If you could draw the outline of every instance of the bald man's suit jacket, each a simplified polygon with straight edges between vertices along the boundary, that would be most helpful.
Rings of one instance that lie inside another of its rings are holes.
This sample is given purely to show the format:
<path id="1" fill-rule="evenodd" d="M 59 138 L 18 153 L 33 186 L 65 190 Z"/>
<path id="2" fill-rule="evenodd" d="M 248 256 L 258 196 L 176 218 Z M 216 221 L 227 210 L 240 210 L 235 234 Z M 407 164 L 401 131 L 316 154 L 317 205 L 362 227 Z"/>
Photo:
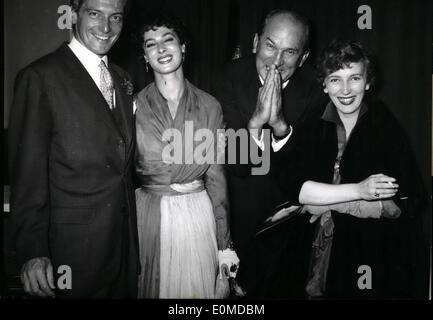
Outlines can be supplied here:
<path id="1" fill-rule="evenodd" d="M 260 227 L 276 206 L 288 200 L 287 196 L 271 172 L 278 172 L 278 168 L 272 168 L 267 175 L 252 175 L 250 164 L 240 164 L 239 159 L 236 164 L 226 164 L 231 210 L 231 229 L 234 243 L 241 261 L 239 273 L 240 282 L 252 298 L 303 298 L 305 281 L 308 268 L 310 242 L 312 232 L 306 215 L 299 216 L 290 223 L 269 231 L 260 238 L 254 236 Z M 226 127 L 236 130 L 248 128 L 248 123 L 256 107 L 259 89 L 261 85 L 257 71 L 254 56 L 250 56 L 235 61 L 229 64 L 216 79 L 214 87 L 214 95 L 220 101 L 223 111 Z M 285 118 L 295 131 L 308 113 L 326 101 L 312 73 L 311 67 L 304 65 L 296 71 L 282 92 L 282 107 Z M 290 139 L 284 147 L 285 152 L 290 148 Z"/>

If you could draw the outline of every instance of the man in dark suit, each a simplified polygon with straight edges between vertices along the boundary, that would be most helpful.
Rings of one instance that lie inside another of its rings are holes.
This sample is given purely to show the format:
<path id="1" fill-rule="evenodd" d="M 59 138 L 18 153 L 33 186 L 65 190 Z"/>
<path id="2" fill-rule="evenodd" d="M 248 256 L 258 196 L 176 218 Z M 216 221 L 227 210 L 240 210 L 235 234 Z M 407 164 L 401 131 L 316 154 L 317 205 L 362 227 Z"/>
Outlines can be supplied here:
<path id="1" fill-rule="evenodd" d="M 254 56 L 241 59 L 228 66 L 217 80 L 214 93 L 221 103 L 227 127 L 235 130 L 248 129 L 254 142 L 250 147 L 250 154 L 253 147 L 278 153 L 282 147 L 287 153 L 290 148 L 290 137 L 296 130 L 304 115 L 317 105 L 322 103 L 323 97 L 309 67 L 304 64 L 309 54 L 309 38 L 310 28 L 306 19 L 295 11 L 275 10 L 266 15 L 259 27 L 258 31 L 254 38 L 253 49 Z M 227 164 L 232 219 L 231 223 L 233 239 L 240 259 L 239 282 L 250 298 L 303 298 L 305 281 L 311 244 L 310 240 L 312 232 L 306 216 L 298 216 L 289 223 L 272 229 L 259 239 L 255 235 L 258 229 L 274 208 L 286 200 L 281 187 L 269 173 L 264 175 L 255 175 L 250 164 L 238 164 Z M 269 130 L 272 139 L 267 142 L 262 133 Z M 271 168 L 271 172 L 278 172 L 278 168 Z"/>
<path id="2" fill-rule="evenodd" d="M 9 127 L 10 172 L 11 176 L 11 234 L 15 243 L 18 262 L 22 264 L 21 279 L 26 293 L 42 297 L 53 296 L 71 298 L 119 298 L 136 297 L 138 264 L 135 201 L 132 180 L 132 167 L 135 140 L 132 99 L 129 92 L 127 76 L 119 67 L 108 63 L 106 55 L 118 38 L 122 29 L 125 0 L 72 0 L 73 40 L 68 44 L 63 44 L 55 51 L 24 68 L 17 77 Z"/>

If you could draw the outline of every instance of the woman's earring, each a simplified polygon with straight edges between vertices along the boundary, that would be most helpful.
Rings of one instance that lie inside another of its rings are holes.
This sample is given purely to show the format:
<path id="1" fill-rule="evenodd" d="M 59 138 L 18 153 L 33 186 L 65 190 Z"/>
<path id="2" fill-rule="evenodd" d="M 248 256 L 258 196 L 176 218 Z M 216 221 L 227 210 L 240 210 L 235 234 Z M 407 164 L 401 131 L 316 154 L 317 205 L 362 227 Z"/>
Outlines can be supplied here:
<path id="1" fill-rule="evenodd" d="M 185 61 L 185 51 L 182 51 L 182 61 Z"/>
<path id="2" fill-rule="evenodd" d="M 147 73 L 148 71 L 148 61 L 145 57 L 145 69 Z"/>
<path id="3" fill-rule="evenodd" d="M 323 91 L 326 95 L 328 92 L 328 90 L 327 90 L 325 82 L 322 83 Z"/>

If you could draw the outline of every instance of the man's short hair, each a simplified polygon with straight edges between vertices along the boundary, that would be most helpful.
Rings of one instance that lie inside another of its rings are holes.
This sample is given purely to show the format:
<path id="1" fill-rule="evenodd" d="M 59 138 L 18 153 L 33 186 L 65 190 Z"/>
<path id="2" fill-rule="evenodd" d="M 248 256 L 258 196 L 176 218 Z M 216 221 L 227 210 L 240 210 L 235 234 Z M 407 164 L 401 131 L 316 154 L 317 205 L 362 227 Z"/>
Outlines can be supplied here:
<path id="1" fill-rule="evenodd" d="M 303 26 L 304 32 L 304 44 L 303 48 L 304 52 L 309 51 L 310 47 L 310 32 L 311 28 L 309 20 L 302 14 L 298 12 L 293 10 L 283 9 L 274 9 L 263 16 L 260 21 L 257 30 L 257 35 L 260 37 L 263 33 L 266 26 L 270 19 L 277 15 L 286 14 L 293 18 L 297 22 Z"/>
<path id="2" fill-rule="evenodd" d="M 365 68 L 368 83 L 372 85 L 375 79 L 375 73 L 369 56 L 360 43 L 356 41 L 335 39 L 325 48 L 319 57 L 316 70 L 317 70 L 317 80 L 322 84 L 327 76 L 341 69 L 349 67 L 353 63 L 362 62 Z"/>
<path id="3" fill-rule="evenodd" d="M 75 12 L 79 12 L 80 9 L 83 4 L 86 0 L 70 0 L 70 5 L 73 11 Z M 128 0 L 123 0 L 123 1 L 125 7 Z"/>
<path id="4" fill-rule="evenodd" d="M 70 0 L 70 5 L 72 9 L 74 12 L 78 12 L 83 4 L 85 0 Z"/>

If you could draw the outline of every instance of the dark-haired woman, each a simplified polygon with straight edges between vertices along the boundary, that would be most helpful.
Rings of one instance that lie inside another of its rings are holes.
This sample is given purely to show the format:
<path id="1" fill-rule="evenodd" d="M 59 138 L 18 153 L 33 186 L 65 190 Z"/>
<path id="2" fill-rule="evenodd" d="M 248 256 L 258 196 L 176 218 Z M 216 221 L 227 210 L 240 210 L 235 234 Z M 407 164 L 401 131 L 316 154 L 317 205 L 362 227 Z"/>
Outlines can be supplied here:
<path id="1" fill-rule="evenodd" d="M 160 16 L 147 20 L 140 30 L 146 65 L 153 70 L 155 81 L 141 91 L 136 100 L 137 151 L 136 169 L 142 187 L 136 191 L 140 254 L 142 267 L 139 284 L 139 297 L 150 298 L 219 298 L 224 297 L 216 286 L 217 280 L 224 276 L 221 271 L 224 264 L 230 267 L 239 263 L 236 254 L 231 248 L 231 239 L 227 220 L 228 208 L 225 177 L 222 166 L 217 164 L 216 157 L 217 130 L 225 128 L 220 106 L 216 99 L 193 85 L 184 78 L 182 66 L 186 51 L 186 46 L 181 25 L 173 18 Z M 203 146 L 204 135 L 208 138 L 209 145 Z M 200 147 L 200 153 L 194 150 Z"/>
<path id="2" fill-rule="evenodd" d="M 402 128 L 389 110 L 382 105 L 374 102 L 365 95 L 372 83 L 372 71 L 369 57 L 358 43 L 346 41 L 334 41 L 324 50 L 318 66 L 320 82 L 330 99 L 325 108 L 310 116 L 293 137 L 295 149 L 287 167 L 288 175 L 282 175 L 284 185 L 289 186 L 292 200 L 304 204 L 304 211 L 313 214 L 312 221 L 316 220 L 316 232 L 312 247 L 310 272 L 306 284 L 306 296 L 311 299 L 332 298 L 412 298 L 417 296 L 419 270 L 424 270 L 420 224 L 417 216 L 423 192 L 420 180 L 407 138 Z"/>

